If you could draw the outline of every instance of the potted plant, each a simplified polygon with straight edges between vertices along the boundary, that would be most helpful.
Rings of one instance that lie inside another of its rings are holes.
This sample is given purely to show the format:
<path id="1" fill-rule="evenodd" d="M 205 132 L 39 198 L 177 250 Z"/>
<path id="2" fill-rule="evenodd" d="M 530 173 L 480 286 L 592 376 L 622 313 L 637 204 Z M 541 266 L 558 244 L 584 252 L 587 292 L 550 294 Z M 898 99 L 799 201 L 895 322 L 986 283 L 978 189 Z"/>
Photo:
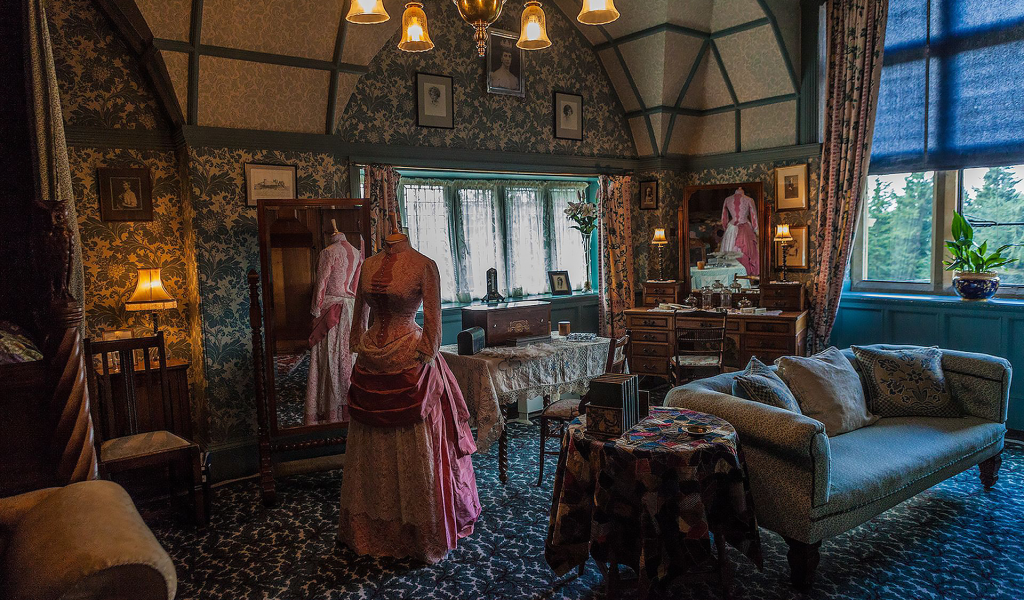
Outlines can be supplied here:
<path id="1" fill-rule="evenodd" d="M 990 253 L 988 252 L 987 241 L 978 246 L 974 240 L 974 231 L 971 223 L 959 213 L 954 213 L 952 225 L 952 241 L 946 240 L 946 246 L 951 255 L 951 260 L 944 261 L 946 270 L 954 272 L 953 287 L 960 297 L 966 300 L 987 300 L 993 297 L 999 288 L 1000 278 L 994 270 L 1018 260 L 1005 257 L 1001 254 L 1011 246 L 1005 245 Z"/>

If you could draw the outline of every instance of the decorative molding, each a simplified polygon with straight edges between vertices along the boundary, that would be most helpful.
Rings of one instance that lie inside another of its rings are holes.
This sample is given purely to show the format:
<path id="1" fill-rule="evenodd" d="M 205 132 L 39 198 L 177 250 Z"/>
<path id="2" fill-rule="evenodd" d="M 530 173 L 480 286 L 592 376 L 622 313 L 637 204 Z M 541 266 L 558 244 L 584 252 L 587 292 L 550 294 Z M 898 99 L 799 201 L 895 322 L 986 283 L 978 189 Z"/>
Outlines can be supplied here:
<path id="1" fill-rule="evenodd" d="M 187 116 L 186 123 L 192 125 L 198 124 L 199 82 L 199 70 L 200 66 L 198 48 L 201 43 L 204 0 L 193 0 L 192 7 L 190 37 L 188 85 L 187 100 Z"/>
<path id="2" fill-rule="evenodd" d="M 175 150 L 178 146 L 172 132 L 163 130 L 125 129 L 112 129 L 76 126 L 65 126 L 66 143 L 70 147 L 81 147 L 111 149 L 131 149 L 164 151 Z"/>
<path id="3" fill-rule="evenodd" d="M 705 169 L 735 167 L 758 163 L 773 162 L 791 160 L 805 160 L 821 156 L 821 144 L 813 143 L 808 144 L 743 151 L 739 152 L 700 156 L 683 156 L 677 157 L 683 170 L 696 171 Z"/>
<path id="4" fill-rule="evenodd" d="M 339 24 L 334 47 L 333 60 L 335 67 L 331 74 L 328 96 L 328 104 L 325 127 L 325 133 L 330 134 L 334 133 L 337 119 L 337 98 L 338 88 L 340 84 L 340 73 L 339 69 L 342 63 L 344 44 L 347 32 L 347 20 L 342 12 Z"/>
<path id="5" fill-rule="evenodd" d="M 634 111 L 625 115 L 627 119 L 644 115 L 664 113 L 699 117 L 752 108 L 796 100 L 799 98 L 798 94 L 792 93 L 729 105 L 725 105 L 709 109 L 696 109 L 680 108 L 672 106 L 660 106 L 652 107 L 639 111 Z"/>
<path id="6" fill-rule="evenodd" d="M 713 32 L 707 32 L 671 23 L 664 23 L 624 35 L 618 38 L 611 38 L 607 41 L 594 46 L 596 52 L 665 32 L 675 33 L 701 39 L 716 39 L 725 37 L 748 30 L 771 24 L 770 18 L 764 17 L 758 19 Z"/>

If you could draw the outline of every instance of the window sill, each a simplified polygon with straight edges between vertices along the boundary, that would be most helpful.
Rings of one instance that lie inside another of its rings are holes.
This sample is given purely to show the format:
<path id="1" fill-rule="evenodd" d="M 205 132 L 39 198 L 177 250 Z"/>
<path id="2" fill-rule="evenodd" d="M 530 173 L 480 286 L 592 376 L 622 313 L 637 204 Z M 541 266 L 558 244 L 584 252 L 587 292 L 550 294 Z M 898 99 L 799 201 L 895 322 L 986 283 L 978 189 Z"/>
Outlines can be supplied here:
<path id="1" fill-rule="evenodd" d="M 989 301 L 966 301 L 955 295 L 944 295 L 886 292 L 847 291 L 842 292 L 842 300 L 889 302 L 896 301 L 907 304 L 955 305 L 967 308 L 985 309 L 985 307 L 1002 308 L 1024 308 L 1024 297 L 1003 297 L 997 296 Z"/>
<path id="2" fill-rule="evenodd" d="M 504 302 L 535 301 L 546 301 L 556 303 L 573 302 L 586 303 L 591 301 L 597 302 L 598 296 L 598 292 L 584 292 L 576 291 L 571 295 L 562 295 L 542 294 L 529 296 L 518 298 L 506 298 Z M 468 303 L 460 303 L 456 302 L 442 303 L 441 308 L 443 312 L 460 310 L 465 307 L 474 306 L 482 306 L 487 304 L 479 300 Z M 418 314 L 422 314 L 421 310 Z"/>

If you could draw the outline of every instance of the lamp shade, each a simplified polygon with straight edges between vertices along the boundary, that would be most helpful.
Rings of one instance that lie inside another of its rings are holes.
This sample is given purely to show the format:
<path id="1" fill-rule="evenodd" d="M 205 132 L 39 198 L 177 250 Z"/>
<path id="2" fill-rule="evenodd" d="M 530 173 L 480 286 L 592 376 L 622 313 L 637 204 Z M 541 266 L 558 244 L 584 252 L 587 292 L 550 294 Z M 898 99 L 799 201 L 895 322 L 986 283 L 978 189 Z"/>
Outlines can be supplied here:
<path id="1" fill-rule="evenodd" d="M 521 19 L 521 36 L 517 43 L 517 47 L 526 50 L 537 50 L 549 47 L 551 43 L 546 30 L 546 16 L 538 0 L 531 0 L 526 3 Z"/>
<path id="2" fill-rule="evenodd" d="M 177 301 L 169 295 L 162 284 L 160 268 L 139 268 L 137 286 L 131 297 L 126 303 L 125 308 L 129 311 L 160 310 L 177 308 Z"/>
<path id="3" fill-rule="evenodd" d="M 383 0 L 351 0 L 349 12 L 346 16 L 346 20 L 353 23 L 362 24 L 372 24 L 387 22 L 390 18 L 383 4 Z"/>
<path id="4" fill-rule="evenodd" d="M 421 2 L 408 2 L 403 17 L 402 29 L 403 33 L 402 39 L 398 45 L 398 49 L 408 52 L 421 52 L 431 50 L 434 46 L 429 36 L 426 16 Z"/>
<path id="5" fill-rule="evenodd" d="M 780 224 L 776 226 L 776 231 L 774 239 L 777 242 L 789 242 L 794 240 L 790 232 L 790 224 Z"/>
<path id="6" fill-rule="evenodd" d="M 651 244 L 660 245 L 664 245 L 668 243 L 666 235 L 666 230 L 663 228 L 655 228 L 654 233 L 654 237 Z"/>
<path id="7" fill-rule="evenodd" d="M 614 5 L 614 0 L 584 0 L 582 6 L 581 11 L 577 18 L 580 23 L 591 25 L 603 25 L 614 21 L 619 18 L 620 14 L 616 9 Z"/>

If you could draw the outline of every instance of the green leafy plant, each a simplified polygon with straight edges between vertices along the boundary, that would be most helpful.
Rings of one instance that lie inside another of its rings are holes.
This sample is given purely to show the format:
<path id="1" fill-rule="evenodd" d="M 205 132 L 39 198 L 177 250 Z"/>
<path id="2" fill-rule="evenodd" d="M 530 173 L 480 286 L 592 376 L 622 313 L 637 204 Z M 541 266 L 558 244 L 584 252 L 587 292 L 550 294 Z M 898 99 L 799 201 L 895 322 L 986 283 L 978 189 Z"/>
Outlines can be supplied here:
<path id="1" fill-rule="evenodd" d="M 978 246 L 974 240 L 974 231 L 970 222 L 959 213 L 954 213 L 952 225 L 952 234 L 953 240 L 946 240 L 946 248 L 950 251 L 951 259 L 943 261 L 946 270 L 970 273 L 989 273 L 998 268 L 1017 261 L 1017 259 L 1005 257 L 1002 253 L 1008 249 L 1011 245 L 1004 245 L 989 254 L 987 240 Z"/>

